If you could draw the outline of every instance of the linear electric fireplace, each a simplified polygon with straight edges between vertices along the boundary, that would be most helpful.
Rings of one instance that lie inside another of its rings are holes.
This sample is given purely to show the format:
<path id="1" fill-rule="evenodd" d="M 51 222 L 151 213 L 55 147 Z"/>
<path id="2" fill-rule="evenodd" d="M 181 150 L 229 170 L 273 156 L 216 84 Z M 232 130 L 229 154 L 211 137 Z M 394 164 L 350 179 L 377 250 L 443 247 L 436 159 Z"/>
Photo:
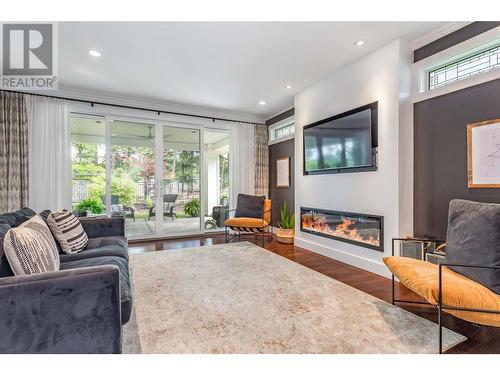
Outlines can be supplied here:
<path id="1" fill-rule="evenodd" d="M 334 211 L 305 207 L 301 207 L 301 231 L 326 237 L 379 251 L 383 251 L 383 217 L 379 216 L 339 211 Z"/>

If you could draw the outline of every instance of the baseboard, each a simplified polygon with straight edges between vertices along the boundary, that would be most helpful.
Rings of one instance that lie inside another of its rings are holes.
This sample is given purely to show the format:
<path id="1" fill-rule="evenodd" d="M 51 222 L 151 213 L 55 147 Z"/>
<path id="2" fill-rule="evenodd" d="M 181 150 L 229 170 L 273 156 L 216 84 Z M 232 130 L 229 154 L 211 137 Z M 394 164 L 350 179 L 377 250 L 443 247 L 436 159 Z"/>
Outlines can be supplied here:
<path id="1" fill-rule="evenodd" d="M 364 258 L 319 244 L 300 238 L 295 238 L 295 245 L 303 248 L 339 261 L 365 270 L 387 278 L 391 278 L 391 274 L 383 262 L 378 262 L 374 260 Z"/>

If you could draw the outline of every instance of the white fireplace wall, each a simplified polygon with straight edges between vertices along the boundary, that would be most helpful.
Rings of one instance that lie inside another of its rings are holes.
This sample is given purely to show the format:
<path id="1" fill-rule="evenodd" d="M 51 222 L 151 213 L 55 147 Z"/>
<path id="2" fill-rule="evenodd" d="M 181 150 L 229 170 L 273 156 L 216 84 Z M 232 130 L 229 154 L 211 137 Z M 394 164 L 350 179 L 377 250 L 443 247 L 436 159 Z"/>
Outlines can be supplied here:
<path id="1" fill-rule="evenodd" d="M 295 147 L 296 161 L 295 165 L 296 185 L 295 196 L 297 245 L 316 252 L 370 271 L 386 276 L 390 275 L 382 261 L 383 255 L 391 255 L 391 238 L 398 236 L 400 227 L 408 227 L 408 223 L 400 223 L 400 213 L 400 209 L 411 209 L 411 204 L 407 207 L 400 205 L 399 172 L 399 143 L 400 101 L 404 99 L 408 88 L 403 79 L 410 64 L 409 55 L 401 52 L 406 49 L 406 43 L 397 40 L 346 67 L 308 88 L 295 97 L 296 142 Z M 344 173 L 308 176 L 303 176 L 303 126 L 322 119 L 371 103 L 378 100 L 378 170 L 373 172 Z M 306 207 L 355 212 L 384 216 L 384 229 L 385 245 L 384 253 L 300 231 L 300 206 Z M 411 173 L 403 173 L 402 178 L 407 179 Z M 403 137 L 409 137 L 411 132 L 405 132 Z M 411 215 L 401 215 L 407 220 Z M 403 143 L 408 144 L 406 138 Z"/>

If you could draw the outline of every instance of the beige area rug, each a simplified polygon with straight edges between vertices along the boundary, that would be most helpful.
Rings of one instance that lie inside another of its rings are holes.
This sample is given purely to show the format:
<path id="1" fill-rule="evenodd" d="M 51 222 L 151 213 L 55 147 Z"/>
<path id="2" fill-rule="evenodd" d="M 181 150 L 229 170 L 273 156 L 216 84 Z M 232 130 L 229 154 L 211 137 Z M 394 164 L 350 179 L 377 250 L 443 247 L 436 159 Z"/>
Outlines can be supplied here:
<path id="1" fill-rule="evenodd" d="M 301 265 L 244 241 L 234 244 L 210 246 L 181 250 L 171 250 L 130 255 L 130 263 L 133 283 L 134 311 L 131 321 L 124 328 L 123 353 L 397 353 L 438 353 L 438 325 Z M 444 328 L 444 349 L 450 348 L 467 338 Z"/>

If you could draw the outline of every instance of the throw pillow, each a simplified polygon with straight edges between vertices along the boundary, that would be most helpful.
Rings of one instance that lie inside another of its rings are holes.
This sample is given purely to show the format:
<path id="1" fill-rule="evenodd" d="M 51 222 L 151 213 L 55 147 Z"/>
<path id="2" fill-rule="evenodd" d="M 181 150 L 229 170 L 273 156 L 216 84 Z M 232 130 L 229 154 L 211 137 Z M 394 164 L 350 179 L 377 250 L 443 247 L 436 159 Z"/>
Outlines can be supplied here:
<path id="1" fill-rule="evenodd" d="M 51 230 L 49 223 L 48 222 L 48 217 L 51 213 L 51 210 L 47 210 L 49 209 L 42 211 L 39 214 L 44 221 Z M 62 250 L 61 246 L 57 240 L 56 243 L 59 254 L 63 254 L 64 253 Z M 55 239 L 54 233 L 52 233 L 54 237 Z"/>
<path id="2" fill-rule="evenodd" d="M 55 241 L 48 227 L 40 216 L 37 215 L 17 227 L 9 229 L 4 240 L 4 251 L 14 275 L 22 275 L 58 271 L 60 266 L 60 260 Z"/>
<path id="3" fill-rule="evenodd" d="M 446 253 L 446 263 L 458 263 L 472 265 L 483 265 L 500 267 L 500 204 L 482 203 L 457 199 L 451 201 L 449 206 Z M 500 269 L 475 268 L 459 267 L 450 266 L 449 268 L 483 285 L 496 293 L 500 295 Z"/>
<path id="4" fill-rule="evenodd" d="M 62 209 L 57 211 L 50 213 L 47 219 L 49 226 L 60 245 L 64 253 L 68 254 L 78 252 L 84 249 L 88 242 L 88 237 L 81 224 L 79 219 L 71 212 L 65 209 Z"/>
<path id="5" fill-rule="evenodd" d="M 266 196 L 257 196 L 242 194 L 238 194 L 237 205 L 234 217 L 238 217 L 257 218 L 262 219 L 264 212 L 264 203 Z"/>

